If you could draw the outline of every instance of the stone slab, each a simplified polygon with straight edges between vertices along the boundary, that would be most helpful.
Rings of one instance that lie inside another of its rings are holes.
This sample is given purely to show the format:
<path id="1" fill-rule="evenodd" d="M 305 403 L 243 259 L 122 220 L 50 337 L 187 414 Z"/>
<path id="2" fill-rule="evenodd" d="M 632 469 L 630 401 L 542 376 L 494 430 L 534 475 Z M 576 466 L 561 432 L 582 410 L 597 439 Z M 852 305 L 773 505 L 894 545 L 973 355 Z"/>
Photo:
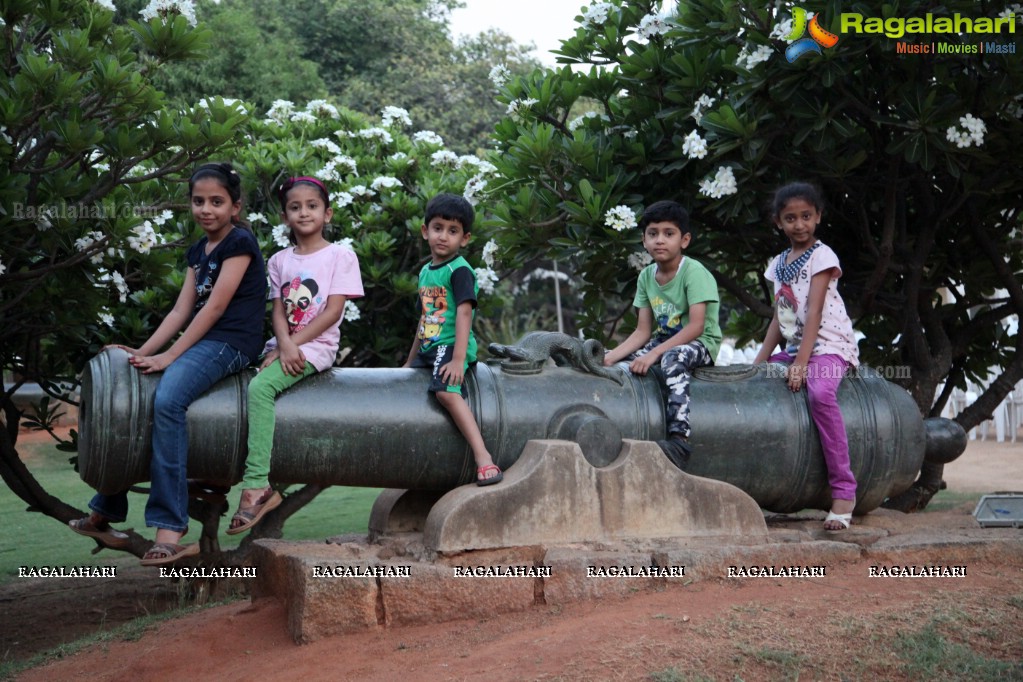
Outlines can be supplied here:
<path id="1" fill-rule="evenodd" d="M 509 468 L 502 483 L 491 487 L 463 486 L 444 495 L 431 509 L 424 528 L 425 547 L 445 554 L 468 550 L 536 544 L 544 545 L 615 541 L 620 539 L 655 538 L 735 537 L 767 539 L 767 531 L 762 511 L 750 497 L 730 484 L 691 476 L 673 467 L 654 442 L 625 440 L 618 458 L 607 467 L 593 467 L 585 458 L 578 444 L 566 441 L 529 440 L 519 460 Z"/>
<path id="2" fill-rule="evenodd" d="M 585 547 L 555 547 L 546 551 L 545 562 L 551 569 L 551 576 L 544 581 L 543 602 L 551 606 L 581 601 L 627 596 L 637 592 L 661 588 L 666 585 L 667 579 L 662 577 L 629 576 L 638 569 L 653 566 L 653 556 L 651 552 L 593 550 Z"/>
<path id="3" fill-rule="evenodd" d="M 259 571 L 252 597 L 276 596 L 287 605 L 288 630 L 298 643 L 358 630 L 487 617 L 501 613 L 576 602 L 623 598 L 637 592 L 661 590 L 672 584 L 727 579 L 765 579 L 760 577 L 729 577 L 729 567 L 779 569 L 824 566 L 828 576 L 846 562 L 867 558 L 881 565 L 971 565 L 988 559 L 1019 564 L 1023 555 L 1023 532 L 1011 529 L 933 529 L 929 534 L 916 527 L 917 521 L 891 517 L 889 527 L 910 526 L 909 532 L 873 528 L 884 536 L 865 548 L 854 538 L 839 533 L 825 540 L 814 536 L 821 520 L 813 518 L 770 530 L 768 542 L 693 538 L 540 545 L 444 554 L 425 552 L 420 534 L 405 534 L 384 544 L 368 543 L 365 539 L 334 544 L 257 540 L 254 559 Z M 312 577 L 315 567 L 401 567 L 408 571 L 405 577 Z M 487 569 L 531 568 L 546 571 L 545 575 L 501 577 L 487 574 Z M 645 567 L 676 570 L 676 575 L 621 575 L 630 566 L 636 572 Z M 455 568 L 481 568 L 479 575 L 455 575 Z"/>

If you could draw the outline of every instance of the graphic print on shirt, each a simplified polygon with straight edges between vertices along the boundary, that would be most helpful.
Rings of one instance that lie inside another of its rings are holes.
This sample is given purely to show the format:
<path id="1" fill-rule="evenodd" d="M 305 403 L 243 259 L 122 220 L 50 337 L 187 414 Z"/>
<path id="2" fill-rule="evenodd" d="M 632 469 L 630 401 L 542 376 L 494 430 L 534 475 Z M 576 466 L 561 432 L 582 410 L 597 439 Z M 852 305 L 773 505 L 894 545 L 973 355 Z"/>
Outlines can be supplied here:
<path id="1" fill-rule="evenodd" d="M 446 287 L 424 287 L 420 289 L 420 299 L 422 307 L 422 314 L 418 331 L 418 335 L 424 345 L 428 346 L 438 340 L 447 315 L 447 292 Z"/>
<path id="2" fill-rule="evenodd" d="M 193 310 L 197 312 L 205 306 L 216 282 L 218 263 L 213 260 L 209 260 L 205 265 L 201 262 L 195 269 L 196 291 L 197 299 Z"/>
<path id="3" fill-rule="evenodd" d="M 289 326 L 290 333 L 292 334 L 306 327 L 316 315 L 323 300 L 321 296 L 317 296 L 319 287 L 313 278 L 304 278 L 300 275 L 295 277 L 281 287 L 281 297 L 285 311 L 285 317 Z"/>
<path id="4" fill-rule="evenodd" d="M 650 299 L 650 303 L 657 326 L 655 333 L 656 336 L 662 338 L 668 338 L 678 333 L 682 328 L 682 311 L 678 310 L 674 304 L 659 296 L 655 296 Z"/>
<path id="5" fill-rule="evenodd" d="M 783 284 L 776 295 L 775 302 L 780 331 L 787 344 L 787 348 L 798 346 L 801 339 L 803 326 L 798 317 L 799 303 L 789 284 Z"/>

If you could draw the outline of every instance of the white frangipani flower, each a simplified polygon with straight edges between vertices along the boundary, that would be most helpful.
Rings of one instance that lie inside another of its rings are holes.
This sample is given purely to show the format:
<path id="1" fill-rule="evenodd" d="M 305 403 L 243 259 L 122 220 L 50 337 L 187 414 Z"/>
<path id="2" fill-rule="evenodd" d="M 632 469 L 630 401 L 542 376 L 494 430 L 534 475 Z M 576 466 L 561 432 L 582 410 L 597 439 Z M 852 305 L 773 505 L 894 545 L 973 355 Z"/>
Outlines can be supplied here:
<path id="1" fill-rule="evenodd" d="M 172 211 L 168 209 L 164 209 L 161 213 L 151 219 L 154 224 L 158 226 L 163 226 L 167 222 L 172 219 L 173 219 L 174 215 Z"/>
<path id="2" fill-rule="evenodd" d="M 698 99 L 691 114 L 698 125 L 702 119 L 703 111 L 712 106 L 716 100 L 706 95 L 701 95 Z"/>
<path id="3" fill-rule="evenodd" d="M 489 267 L 484 268 L 475 268 L 475 271 L 478 285 L 480 290 L 486 294 L 492 294 L 494 291 L 494 287 L 498 279 L 497 274 Z"/>
<path id="4" fill-rule="evenodd" d="M 381 188 L 390 189 L 403 186 L 402 185 L 401 181 L 396 178 L 389 176 L 379 176 L 372 181 L 371 185 L 372 189 L 380 191 Z"/>
<path id="5" fill-rule="evenodd" d="M 125 303 L 130 292 L 124 279 L 120 273 L 116 272 L 111 273 L 106 271 L 101 271 L 98 282 L 103 283 L 112 283 L 119 295 L 119 302 Z"/>
<path id="6" fill-rule="evenodd" d="M 652 258 L 650 254 L 645 251 L 631 253 L 628 259 L 628 265 L 638 271 L 640 271 L 652 262 Z"/>
<path id="7" fill-rule="evenodd" d="M 672 29 L 665 18 L 654 14 L 647 14 L 640 22 L 637 32 L 640 36 L 648 40 L 652 37 L 665 34 Z"/>
<path id="8" fill-rule="evenodd" d="M 340 116 L 338 109 L 333 105 L 322 99 L 316 99 L 307 103 L 306 107 L 306 111 L 318 118 L 331 119 L 338 119 Z"/>
<path id="9" fill-rule="evenodd" d="M 953 126 L 947 129 L 946 137 L 949 141 L 954 143 L 960 148 L 966 148 L 974 145 L 979 147 L 983 144 L 986 131 L 986 125 L 981 119 L 974 117 L 972 114 L 968 113 L 959 119 L 962 130 L 958 130 Z"/>
<path id="10" fill-rule="evenodd" d="M 91 231 L 76 240 L 74 244 L 75 248 L 80 252 L 84 252 L 90 249 L 99 242 L 105 240 L 105 236 L 103 232 L 99 231 Z M 90 256 L 90 262 L 97 265 L 103 262 L 103 250 L 98 250 Z"/>
<path id="11" fill-rule="evenodd" d="M 333 205 L 340 209 L 352 204 L 354 199 L 352 195 L 348 192 L 343 191 L 337 193 L 331 197 Z"/>
<path id="12" fill-rule="evenodd" d="M 520 113 L 520 110 L 527 109 L 538 103 L 539 100 L 532 98 L 526 98 L 524 99 L 516 99 L 511 101 L 506 109 L 506 113 L 510 115 L 513 114 Z"/>
<path id="13" fill-rule="evenodd" d="M 494 66 L 489 73 L 489 78 L 496 88 L 500 88 L 510 79 L 511 73 L 505 64 L 499 64 Z"/>
<path id="14" fill-rule="evenodd" d="M 350 188 L 348 190 L 353 197 L 369 198 L 377 194 L 374 190 L 362 185 L 357 185 Z"/>
<path id="15" fill-rule="evenodd" d="M 612 228 L 616 231 L 621 232 L 627 229 L 637 227 L 637 222 L 635 213 L 628 207 L 624 205 L 620 205 L 608 210 L 605 214 L 605 225 Z"/>
<path id="16" fill-rule="evenodd" d="M 408 111 L 402 108 L 393 106 L 387 106 L 382 110 L 381 117 L 382 125 L 390 127 L 396 122 L 404 126 L 412 126 L 412 121 Z"/>
<path id="17" fill-rule="evenodd" d="M 737 185 L 731 167 L 723 166 L 718 168 L 713 180 L 703 179 L 700 184 L 700 193 L 711 198 L 717 199 L 737 192 Z"/>
<path id="18" fill-rule="evenodd" d="M 769 35 L 769 38 L 779 40 L 784 40 L 792 33 L 793 21 L 791 17 L 789 17 L 776 24 Z"/>
<path id="19" fill-rule="evenodd" d="M 280 247 L 283 248 L 290 246 L 289 234 L 291 232 L 289 227 L 284 224 L 277 224 L 272 231 L 272 237 L 275 244 Z"/>
<path id="20" fill-rule="evenodd" d="M 195 15 L 195 6 L 193 0 L 150 0 L 149 4 L 140 12 L 141 17 L 147 21 L 152 19 L 161 18 L 165 21 L 171 18 L 171 15 L 178 14 L 185 17 L 189 24 L 194 27 L 197 25 L 197 19 Z"/>
<path id="21" fill-rule="evenodd" d="M 482 252 L 482 261 L 490 268 L 494 267 L 495 259 L 494 257 L 497 252 L 499 247 L 495 240 L 491 239 L 485 245 Z"/>
<path id="22" fill-rule="evenodd" d="M 149 253 L 153 247 L 161 243 L 161 240 L 155 231 L 151 222 L 147 220 L 140 225 L 133 227 L 131 231 L 132 233 L 128 238 L 128 245 L 137 252 L 144 255 Z"/>
<path id="23" fill-rule="evenodd" d="M 42 210 L 39 214 L 36 220 L 36 226 L 39 231 L 44 232 L 53 227 L 50 219 L 52 216 L 48 210 Z"/>
<path id="24" fill-rule="evenodd" d="M 425 130 L 423 131 L 419 131 L 413 134 L 412 139 L 414 143 L 419 143 L 437 145 L 443 145 L 444 142 L 441 136 L 432 131 Z"/>
<path id="25" fill-rule="evenodd" d="M 289 118 L 290 122 L 303 123 L 314 123 L 318 120 L 315 115 L 307 111 L 300 111 L 292 114 Z"/>
<path id="26" fill-rule="evenodd" d="M 431 154 L 431 163 L 435 166 L 444 166 L 455 167 L 458 161 L 458 157 L 454 152 L 447 150 L 439 150 Z"/>
<path id="27" fill-rule="evenodd" d="M 767 61 L 772 56 L 773 52 L 772 47 L 765 45 L 759 45 L 750 52 L 748 46 L 744 46 L 737 57 L 736 64 L 741 67 L 750 70 L 754 69 L 757 65 Z"/>
<path id="28" fill-rule="evenodd" d="M 686 136 L 683 145 L 683 152 L 688 158 L 701 159 L 706 157 L 707 153 L 707 141 L 700 137 L 698 131 L 694 130 Z"/>
<path id="29" fill-rule="evenodd" d="M 585 27 L 597 27 L 602 25 L 606 22 L 609 12 L 612 8 L 612 4 L 607 2 L 598 2 L 591 5 L 582 11 L 582 25 Z"/>
<path id="30" fill-rule="evenodd" d="M 295 105 L 292 101 L 278 99 L 273 102 L 270 109 L 266 113 L 267 119 L 281 123 L 287 120 L 290 115 L 295 111 Z"/>
<path id="31" fill-rule="evenodd" d="M 357 136 L 366 139 L 371 139 L 375 138 L 379 139 L 386 144 L 390 144 L 393 140 L 390 132 L 382 128 L 376 127 L 372 127 L 358 131 Z"/>
<path id="32" fill-rule="evenodd" d="M 467 181 L 463 193 L 464 198 L 473 206 L 477 206 L 478 200 L 477 195 L 483 192 L 486 186 L 487 182 L 479 173 Z"/>
<path id="33" fill-rule="evenodd" d="M 341 154 L 341 149 L 338 145 L 328 138 L 320 138 L 310 141 L 309 145 L 315 148 L 325 149 L 332 154 L 336 155 Z"/>

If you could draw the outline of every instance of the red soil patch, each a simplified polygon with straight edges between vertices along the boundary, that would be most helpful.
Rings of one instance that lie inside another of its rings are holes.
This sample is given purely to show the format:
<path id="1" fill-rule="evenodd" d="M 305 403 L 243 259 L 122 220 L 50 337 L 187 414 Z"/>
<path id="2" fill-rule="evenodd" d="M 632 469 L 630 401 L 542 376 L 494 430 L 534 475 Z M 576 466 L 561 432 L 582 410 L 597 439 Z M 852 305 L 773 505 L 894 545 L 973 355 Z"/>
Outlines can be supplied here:
<path id="1" fill-rule="evenodd" d="M 285 607 L 273 598 L 215 607 L 155 626 L 137 641 L 108 643 L 25 674 L 23 680 L 242 679 L 282 680 L 335 678 L 367 680 L 422 679 L 649 679 L 649 675 L 674 669 L 713 678 L 773 679 L 800 670 L 810 679 L 868 678 L 911 679 L 890 664 L 897 662 L 891 649 L 901 637 L 935 623 L 944 637 L 972 648 L 977 655 L 1019 663 L 1023 654 L 1023 557 L 1014 565 L 969 565 L 966 578 L 890 579 L 868 577 L 869 563 L 861 561 L 829 567 L 827 577 L 800 579 L 721 579 L 638 594 L 624 599 L 557 607 L 539 606 L 528 611 L 486 619 L 372 631 L 330 638 L 300 647 L 287 634 Z"/>
<path id="2" fill-rule="evenodd" d="M 798 579 L 717 579 L 637 594 L 624 599 L 556 606 L 538 606 L 521 613 L 415 627 L 373 630 L 296 646 L 287 631 L 285 607 L 275 600 L 243 601 L 204 610 L 150 627 L 130 641 L 109 641 L 20 676 L 23 680 L 234 679 L 289 680 L 296 679 L 425 680 L 620 679 L 670 679 L 673 669 L 683 674 L 675 679 L 920 679 L 921 671 L 907 667 L 906 639 L 928 628 L 950 645 L 961 644 L 978 657 L 1016 665 L 1003 678 L 1023 680 L 1023 556 L 969 563 L 966 578 L 902 579 L 868 577 L 869 562 L 861 561 L 829 566 L 827 577 Z M 120 568 L 116 580 L 20 580 L 0 588 L 4 616 L 0 636 L 0 660 L 20 658 L 91 632 L 107 629 L 134 616 L 165 609 L 177 602 L 177 585 L 143 568 Z M 1022 489 L 1019 446 L 975 442 L 946 477 L 950 489 L 998 490 Z M 933 514 L 935 530 L 960 526 L 972 508 Z M 47 438 L 47 434 L 22 432 L 22 439 Z M 1019 537 L 1020 530 L 1004 529 L 1008 537 Z M 946 673 L 945 678 L 977 676 Z"/>

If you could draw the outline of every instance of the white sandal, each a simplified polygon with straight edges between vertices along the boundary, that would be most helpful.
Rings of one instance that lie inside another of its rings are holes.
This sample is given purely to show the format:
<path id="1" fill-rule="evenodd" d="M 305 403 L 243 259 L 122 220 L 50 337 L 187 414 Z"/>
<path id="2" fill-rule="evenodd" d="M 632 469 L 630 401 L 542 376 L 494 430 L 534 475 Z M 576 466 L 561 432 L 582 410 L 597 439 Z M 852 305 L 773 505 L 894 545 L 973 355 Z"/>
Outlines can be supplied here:
<path id="1" fill-rule="evenodd" d="M 852 513 L 839 514 L 829 511 L 829 512 L 824 522 L 826 524 L 831 521 L 837 521 L 844 527 L 841 529 L 833 529 L 825 528 L 826 531 L 835 532 L 840 532 L 840 530 L 844 530 L 850 527 L 852 520 Z"/>

